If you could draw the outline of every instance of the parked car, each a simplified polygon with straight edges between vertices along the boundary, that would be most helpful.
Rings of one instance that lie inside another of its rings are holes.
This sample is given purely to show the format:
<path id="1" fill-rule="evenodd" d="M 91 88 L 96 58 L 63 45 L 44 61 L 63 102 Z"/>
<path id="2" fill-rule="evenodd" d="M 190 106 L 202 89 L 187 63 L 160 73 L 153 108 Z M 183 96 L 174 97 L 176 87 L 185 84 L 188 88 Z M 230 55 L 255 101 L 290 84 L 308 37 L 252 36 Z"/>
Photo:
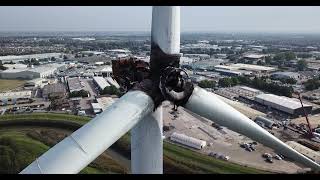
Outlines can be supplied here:
<path id="1" fill-rule="evenodd" d="M 264 153 L 262 156 L 265 158 L 271 158 L 272 156 L 272 155 L 268 153 Z"/>
<path id="2" fill-rule="evenodd" d="M 266 157 L 266 162 L 271 163 L 273 163 L 272 157 L 268 157 L 267 159 Z"/>
<path id="3" fill-rule="evenodd" d="M 282 160 L 282 159 L 279 155 L 275 155 L 274 158 L 278 160 Z"/>

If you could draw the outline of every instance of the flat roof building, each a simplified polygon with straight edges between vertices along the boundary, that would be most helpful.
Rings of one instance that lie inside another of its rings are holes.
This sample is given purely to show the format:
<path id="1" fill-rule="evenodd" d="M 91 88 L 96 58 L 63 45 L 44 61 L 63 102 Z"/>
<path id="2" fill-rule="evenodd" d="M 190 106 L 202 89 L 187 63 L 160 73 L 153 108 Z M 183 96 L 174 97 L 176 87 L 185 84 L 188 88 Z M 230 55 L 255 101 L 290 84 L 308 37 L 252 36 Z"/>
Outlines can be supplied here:
<path id="1" fill-rule="evenodd" d="M 73 78 L 69 78 L 68 77 L 67 82 L 69 89 L 70 94 L 71 92 L 78 91 L 82 90 L 83 86 L 81 83 L 80 79 L 77 77 Z"/>
<path id="2" fill-rule="evenodd" d="M 59 97 L 57 98 L 63 97 L 67 94 L 65 86 L 61 83 L 56 83 L 54 84 L 50 84 L 46 85 L 43 87 L 43 91 L 42 94 L 44 98 L 55 97 Z"/>
<path id="3" fill-rule="evenodd" d="M 64 55 L 61 53 L 45 53 L 41 54 L 37 54 L 23 55 L 15 56 L 17 55 L 1 56 L 0 57 L 0 63 L 11 62 L 11 61 L 13 62 L 17 62 L 26 60 L 31 59 L 42 59 L 54 57 L 56 58 L 60 58 Z"/>
<path id="4" fill-rule="evenodd" d="M 268 107 L 269 108 L 275 109 L 294 116 L 304 115 L 304 112 L 300 102 L 299 101 L 295 99 L 282 96 L 278 96 L 273 94 L 260 94 L 256 96 L 254 100 L 259 103 Z M 311 113 L 312 109 L 312 105 L 307 104 L 303 103 L 304 108 L 308 114 Z"/>
<path id="5" fill-rule="evenodd" d="M 175 132 L 170 136 L 170 140 L 174 141 L 193 148 L 199 149 L 199 150 L 206 146 L 206 141 L 201 140 L 191 137 L 188 136 L 184 134 L 180 134 Z"/>
<path id="6" fill-rule="evenodd" d="M 91 103 L 92 108 L 94 113 L 97 114 L 101 113 L 103 110 L 99 103 Z"/>
<path id="7" fill-rule="evenodd" d="M 272 67 L 263 66 L 247 64 L 236 63 L 238 64 L 222 65 L 217 65 L 214 67 L 218 69 L 233 70 L 243 70 L 257 72 L 271 72 L 276 70 L 276 68 Z"/>
<path id="8" fill-rule="evenodd" d="M 52 75 L 58 70 L 62 69 L 66 66 L 63 64 L 59 64 L 53 63 L 55 64 L 49 64 L 33 67 L 26 67 L 22 65 L 19 65 L 18 69 L 16 64 L 16 66 L 11 66 L 13 67 L 3 71 L 0 71 L 0 78 L 5 79 L 27 79 L 44 78 L 48 77 Z"/>
<path id="9" fill-rule="evenodd" d="M 115 100 L 119 98 L 117 98 L 115 99 L 110 97 L 101 97 L 96 99 L 103 111 L 105 110 L 115 102 Z"/>
<path id="10" fill-rule="evenodd" d="M 277 79 L 290 79 L 290 78 L 294 79 L 298 79 L 300 78 L 300 74 L 295 72 L 274 72 L 276 73 L 272 73 L 271 76 L 272 78 Z"/>
<path id="11" fill-rule="evenodd" d="M 98 87 L 101 91 L 104 90 L 105 87 L 110 86 L 110 85 L 105 78 L 104 78 L 100 76 L 96 76 L 94 77 L 93 78 L 94 83 L 98 86 Z"/>
<path id="12" fill-rule="evenodd" d="M 22 91 L 10 92 L 0 93 L 0 105 L 6 105 L 15 104 L 19 104 L 21 102 L 27 102 L 31 99 L 32 95 L 32 91 L 26 90 L 28 91 Z"/>

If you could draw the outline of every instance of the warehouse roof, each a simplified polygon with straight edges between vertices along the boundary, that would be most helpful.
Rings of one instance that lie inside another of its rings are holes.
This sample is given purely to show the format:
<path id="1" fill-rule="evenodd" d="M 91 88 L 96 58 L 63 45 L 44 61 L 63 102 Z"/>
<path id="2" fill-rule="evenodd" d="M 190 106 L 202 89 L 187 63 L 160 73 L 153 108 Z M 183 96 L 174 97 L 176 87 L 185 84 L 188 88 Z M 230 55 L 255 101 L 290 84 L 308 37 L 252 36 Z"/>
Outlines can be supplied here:
<path id="1" fill-rule="evenodd" d="M 94 77 L 93 78 L 93 79 L 101 89 L 103 89 L 108 86 L 110 86 L 110 84 L 106 81 L 107 80 L 100 76 L 96 76 Z"/>
<path id="2" fill-rule="evenodd" d="M 256 93 L 261 92 L 260 90 L 252 88 L 245 86 L 239 86 L 239 88 L 252 92 Z"/>
<path id="3" fill-rule="evenodd" d="M 175 138 L 173 139 L 178 139 L 186 143 L 187 144 L 193 144 L 198 146 L 202 146 L 202 147 L 206 146 L 206 141 L 201 140 L 188 136 L 184 134 L 180 134 L 175 132 L 173 134 L 172 132 L 171 139 Z"/>
<path id="4" fill-rule="evenodd" d="M 37 54 L 23 55 L 15 56 L 17 55 L 1 56 L 0 55 L 0 60 L 18 60 L 27 59 L 36 58 L 40 59 L 43 58 L 56 57 L 61 55 L 61 53 L 45 53 L 41 54 Z"/>
<path id="5" fill-rule="evenodd" d="M 250 54 L 243 56 L 246 58 L 257 59 L 265 57 L 264 56 L 264 55 Z"/>
<path id="6" fill-rule="evenodd" d="M 28 71 L 41 73 L 57 69 L 58 68 L 64 66 L 64 64 L 60 64 L 54 63 L 52 64 L 48 64 L 39 66 L 35 66 L 34 68 L 27 67 L 26 65 L 17 64 L 9 66 L 8 67 L 10 68 L 1 72 L 9 73 L 12 73 Z"/>
<path id="7" fill-rule="evenodd" d="M 68 78 L 67 80 L 70 91 L 74 90 L 78 90 L 82 89 L 82 86 L 80 81 L 78 77 L 74 78 Z"/>
<path id="8" fill-rule="evenodd" d="M 114 99 L 110 97 L 99 97 L 101 98 L 97 98 L 97 102 L 99 103 L 100 107 L 102 107 L 103 110 L 105 110 L 114 103 L 116 99 Z"/>
<path id="9" fill-rule="evenodd" d="M 295 99 L 282 96 L 278 96 L 273 94 L 261 94 L 256 96 L 257 99 L 273 103 L 281 106 L 286 107 L 290 109 L 296 109 L 301 108 L 301 103 L 297 100 Z M 303 103 L 303 106 L 306 107 L 312 107 L 312 105 L 307 104 Z"/>
<path id="10" fill-rule="evenodd" d="M 258 71 L 273 71 L 276 69 L 273 67 L 269 67 L 256 65 L 246 64 L 236 63 L 238 64 L 222 65 L 216 65 L 215 68 L 231 70 L 241 70 Z"/>
<path id="11" fill-rule="evenodd" d="M 276 69 L 272 67 L 261 66 L 257 65 L 246 64 L 236 63 L 238 64 L 233 64 L 230 66 L 240 69 L 248 70 L 252 70 L 267 71 L 271 71 Z"/>
<path id="12" fill-rule="evenodd" d="M 32 92 L 30 91 L 19 91 L 15 92 L 10 92 L 0 93 L 0 99 L 11 99 L 26 98 L 31 98 L 31 96 Z"/>
<path id="13" fill-rule="evenodd" d="M 53 84 L 49 84 L 44 86 L 43 89 L 43 94 L 46 94 L 47 95 L 51 93 L 66 93 L 66 91 L 65 86 L 61 83 L 57 83 Z"/>

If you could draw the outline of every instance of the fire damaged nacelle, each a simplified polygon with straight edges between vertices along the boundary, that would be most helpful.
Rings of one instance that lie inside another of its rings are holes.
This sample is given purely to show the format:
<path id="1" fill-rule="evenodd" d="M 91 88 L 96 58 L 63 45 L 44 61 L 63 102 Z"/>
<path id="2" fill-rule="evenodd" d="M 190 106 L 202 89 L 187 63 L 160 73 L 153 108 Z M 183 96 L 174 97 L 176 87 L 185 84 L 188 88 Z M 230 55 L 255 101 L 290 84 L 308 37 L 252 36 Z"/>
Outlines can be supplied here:
<path id="1" fill-rule="evenodd" d="M 160 105 L 162 101 L 167 100 L 172 102 L 178 106 L 185 104 L 188 99 L 191 95 L 193 90 L 193 84 L 190 79 L 187 73 L 183 69 L 179 68 L 179 57 L 164 54 L 159 48 L 157 48 L 158 54 L 157 58 L 164 58 L 162 59 L 157 59 L 156 62 L 162 61 L 161 62 L 156 64 L 151 62 L 153 68 L 150 68 L 149 63 L 132 57 L 125 59 L 113 60 L 112 62 L 113 74 L 114 78 L 120 85 L 122 89 L 126 92 L 132 89 L 142 90 L 152 97 L 155 103 L 155 109 Z M 177 64 L 172 64 L 172 60 L 175 57 Z M 154 69 L 151 72 L 150 69 Z"/>

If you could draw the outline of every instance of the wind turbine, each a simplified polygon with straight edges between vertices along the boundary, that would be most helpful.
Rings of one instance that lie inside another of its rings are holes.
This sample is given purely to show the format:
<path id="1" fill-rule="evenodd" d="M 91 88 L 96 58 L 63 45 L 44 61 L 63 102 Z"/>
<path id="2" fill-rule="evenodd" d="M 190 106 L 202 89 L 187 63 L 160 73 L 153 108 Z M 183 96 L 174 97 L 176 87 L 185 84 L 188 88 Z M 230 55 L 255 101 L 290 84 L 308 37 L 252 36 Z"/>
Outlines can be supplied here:
<path id="1" fill-rule="evenodd" d="M 180 45 L 180 7 L 160 6 L 162 7 L 153 7 L 152 19 L 151 58 L 150 62 L 151 78 L 141 84 L 138 88 L 134 88 L 128 92 L 113 104 L 109 108 L 43 154 L 23 170 L 20 174 L 73 174 L 78 173 L 89 164 L 127 132 L 131 130 L 131 153 L 132 173 L 139 174 L 159 174 L 163 173 L 162 111 L 161 102 L 164 100 L 169 100 L 193 112 L 261 143 L 292 159 L 313 169 L 319 171 L 320 167 L 317 163 L 304 156 L 272 135 L 267 131 L 239 112 L 221 100 L 215 95 L 199 87 L 193 87 L 188 78 L 186 73 L 179 69 Z"/>

